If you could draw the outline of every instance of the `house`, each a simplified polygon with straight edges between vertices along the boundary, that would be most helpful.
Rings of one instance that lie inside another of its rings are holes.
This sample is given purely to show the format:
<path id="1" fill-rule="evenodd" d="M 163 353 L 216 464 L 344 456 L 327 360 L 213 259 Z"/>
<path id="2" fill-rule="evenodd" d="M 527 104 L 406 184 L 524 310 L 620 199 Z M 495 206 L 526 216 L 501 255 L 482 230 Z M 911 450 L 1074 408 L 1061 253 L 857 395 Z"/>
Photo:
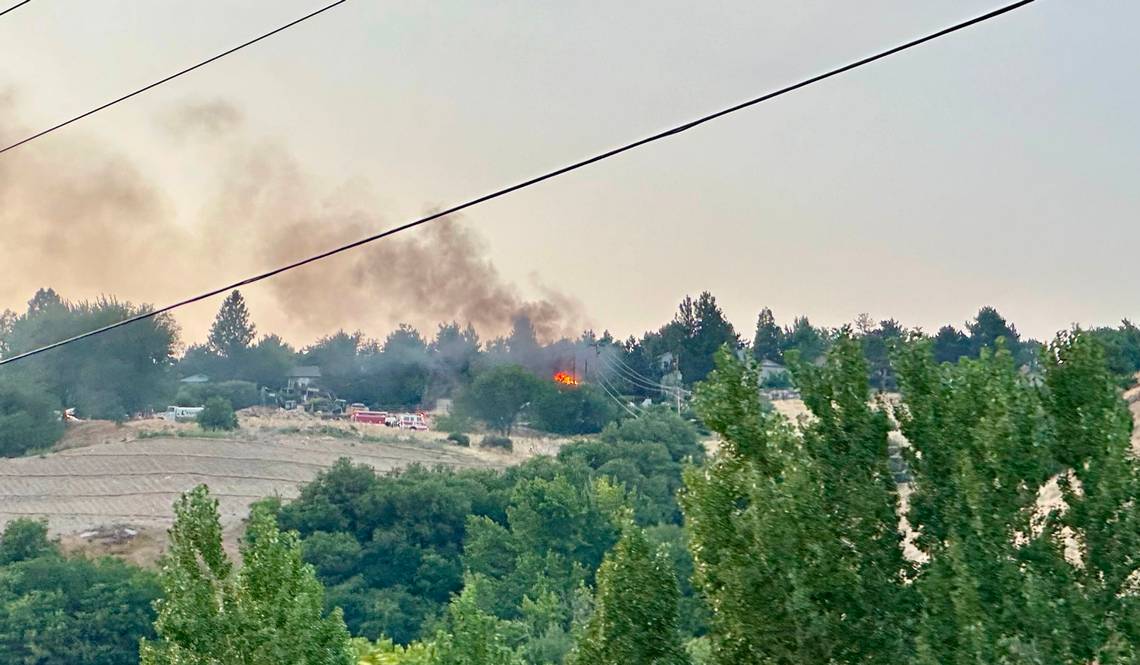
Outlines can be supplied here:
<path id="1" fill-rule="evenodd" d="M 210 380 L 208 376 L 203 374 L 194 374 L 180 380 L 180 383 L 195 385 L 208 383 Z"/>
<path id="2" fill-rule="evenodd" d="M 298 366 L 291 369 L 287 376 L 287 390 L 303 393 L 307 392 L 309 388 L 315 387 L 321 377 L 321 372 L 319 366 Z"/>
<path id="3" fill-rule="evenodd" d="M 775 376 L 788 374 L 788 370 L 784 366 L 769 359 L 763 359 L 760 363 L 760 378 L 762 383 L 766 380 Z"/>

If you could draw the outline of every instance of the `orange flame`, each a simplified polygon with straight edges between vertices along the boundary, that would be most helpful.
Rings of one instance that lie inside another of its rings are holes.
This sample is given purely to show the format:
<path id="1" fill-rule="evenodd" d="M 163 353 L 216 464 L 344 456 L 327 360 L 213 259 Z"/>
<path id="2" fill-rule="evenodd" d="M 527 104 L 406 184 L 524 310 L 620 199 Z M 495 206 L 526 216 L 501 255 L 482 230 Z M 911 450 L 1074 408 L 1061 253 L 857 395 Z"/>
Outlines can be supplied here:
<path id="1" fill-rule="evenodd" d="M 560 371 L 554 374 L 553 379 L 556 383 L 567 385 L 579 385 L 579 380 L 573 375 L 569 373 Z"/>

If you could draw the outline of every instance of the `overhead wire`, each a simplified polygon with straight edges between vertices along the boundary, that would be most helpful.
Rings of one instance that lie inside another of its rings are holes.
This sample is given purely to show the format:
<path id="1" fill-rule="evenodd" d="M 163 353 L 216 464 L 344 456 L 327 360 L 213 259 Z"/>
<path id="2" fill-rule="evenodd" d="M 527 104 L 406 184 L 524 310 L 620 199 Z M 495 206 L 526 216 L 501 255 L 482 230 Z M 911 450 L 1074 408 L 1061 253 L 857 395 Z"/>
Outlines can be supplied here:
<path id="1" fill-rule="evenodd" d="M 636 411 L 609 388 L 604 378 L 600 375 L 598 375 L 599 385 L 605 393 L 623 409 L 633 417 L 637 418 L 643 414 L 639 411 Z"/>
<path id="2" fill-rule="evenodd" d="M 0 10 L 0 18 L 7 14 L 24 5 L 28 4 L 32 0 L 23 0 L 3 10 Z"/>
<path id="3" fill-rule="evenodd" d="M 1005 14 L 1037 0 L 1020 0 L 1003 7 L 847 64 L 779 89 L 711 113 L 646 137 L 583 159 L 395 227 L 258 274 L 152 310 L 0 360 L 0 365 L 14 363 L 38 354 L 97 335 L 201 301 L 237 288 L 249 285 L 411 229 L 435 220 L 532 186 L 660 140 L 671 137 L 727 115 L 734 113 L 868 64 Z M 75 118 L 3 149 L 1 153 L 135 95 L 193 69 L 191 68 Z M 246 44 L 250 44 L 347 1 L 338 1 Z M 227 54 L 223 54 L 194 67 L 198 67 Z"/>
<path id="4" fill-rule="evenodd" d="M 216 55 L 145 86 L 36 133 L 0 149 L 1 154 L 65 127 L 96 113 L 148 91 L 154 88 L 198 69 L 319 15 L 348 1 L 349 0 L 337 0 L 299 18 Z M 4 12 L 11 11 L 14 7 Z"/>
<path id="5" fill-rule="evenodd" d="M 629 381 L 644 388 L 674 392 L 679 390 L 686 394 L 692 393 L 681 386 L 672 386 L 650 378 L 638 372 L 629 365 L 616 356 L 607 358 L 603 359 L 603 363 L 610 362 L 609 367 L 624 378 Z"/>

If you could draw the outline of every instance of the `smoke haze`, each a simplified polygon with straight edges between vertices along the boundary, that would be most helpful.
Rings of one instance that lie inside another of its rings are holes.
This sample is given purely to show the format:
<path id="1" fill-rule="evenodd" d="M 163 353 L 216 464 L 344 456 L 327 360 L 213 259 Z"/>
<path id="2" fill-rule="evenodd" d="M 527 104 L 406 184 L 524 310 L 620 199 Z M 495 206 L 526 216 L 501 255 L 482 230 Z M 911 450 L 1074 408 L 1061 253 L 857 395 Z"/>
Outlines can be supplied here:
<path id="1" fill-rule="evenodd" d="M 69 300 L 111 294 L 135 302 L 163 303 L 363 237 L 405 221 L 384 219 L 363 187 L 351 184 L 323 193 L 282 145 L 250 139 L 239 111 L 223 100 L 184 102 L 160 114 L 155 124 L 164 139 L 175 145 L 192 142 L 212 145 L 215 159 L 199 162 L 206 172 L 204 203 L 196 210 L 179 209 L 156 181 L 123 155 L 88 141 L 75 128 L 19 149 L 0 161 L 0 259 L 0 306 L 20 311 L 37 288 L 50 285 Z M 439 321 L 471 322 L 485 337 L 506 333 L 515 315 L 526 314 L 543 340 L 579 333 L 585 324 L 582 305 L 566 295 L 532 284 L 539 297 L 528 298 L 498 273 L 478 235 L 459 219 L 450 216 L 412 231 L 279 276 L 244 290 L 260 332 L 276 332 L 299 345 L 342 328 L 380 336 L 405 321 L 430 336 Z M 185 327 L 184 342 L 200 341 L 220 301 L 175 315 Z M 18 140 L 27 130 L 17 124 L 13 94 L 0 95 L 0 141 Z"/>

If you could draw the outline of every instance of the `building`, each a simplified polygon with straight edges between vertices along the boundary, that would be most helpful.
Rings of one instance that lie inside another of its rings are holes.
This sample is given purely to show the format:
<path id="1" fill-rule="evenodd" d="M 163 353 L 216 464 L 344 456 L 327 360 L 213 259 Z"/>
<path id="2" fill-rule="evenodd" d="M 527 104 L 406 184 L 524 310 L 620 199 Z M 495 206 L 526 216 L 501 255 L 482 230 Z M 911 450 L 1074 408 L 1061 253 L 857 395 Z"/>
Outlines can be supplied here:
<path id="1" fill-rule="evenodd" d="M 315 388 L 321 377 L 321 372 L 319 366 L 298 366 L 291 369 L 287 376 L 287 390 L 303 393 L 307 392 L 311 388 Z"/>
<path id="2" fill-rule="evenodd" d="M 209 383 L 210 380 L 208 376 L 203 374 L 194 374 L 180 380 L 180 383 L 194 385 Z"/>

